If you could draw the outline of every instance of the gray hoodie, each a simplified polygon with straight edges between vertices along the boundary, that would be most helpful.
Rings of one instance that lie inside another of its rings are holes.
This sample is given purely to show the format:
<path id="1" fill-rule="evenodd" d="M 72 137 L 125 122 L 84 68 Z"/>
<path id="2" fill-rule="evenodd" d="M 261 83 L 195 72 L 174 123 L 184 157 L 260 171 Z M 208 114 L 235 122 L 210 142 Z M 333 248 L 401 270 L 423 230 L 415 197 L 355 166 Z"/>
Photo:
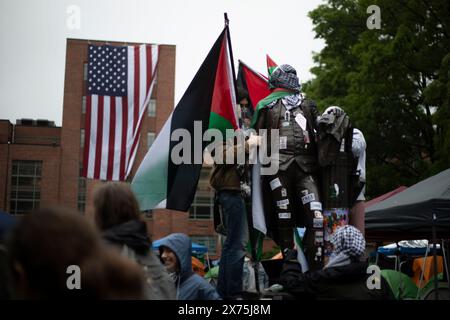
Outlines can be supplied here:
<path id="1" fill-rule="evenodd" d="M 162 253 L 162 247 L 167 247 L 175 253 L 180 265 L 180 272 L 176 277 L 175 281 L 176 281 L 175 285 L 177 290 L 177 298 L 180 300 L 219 300 L 220 297 L 214 287 L 211 286 L 204 278 L 193 272 L 192 266 L 191 249 L 191 240 L 187 235 L 180 233 L 174 233 L 160 240 L 160 245 L 159 249 Z"/>

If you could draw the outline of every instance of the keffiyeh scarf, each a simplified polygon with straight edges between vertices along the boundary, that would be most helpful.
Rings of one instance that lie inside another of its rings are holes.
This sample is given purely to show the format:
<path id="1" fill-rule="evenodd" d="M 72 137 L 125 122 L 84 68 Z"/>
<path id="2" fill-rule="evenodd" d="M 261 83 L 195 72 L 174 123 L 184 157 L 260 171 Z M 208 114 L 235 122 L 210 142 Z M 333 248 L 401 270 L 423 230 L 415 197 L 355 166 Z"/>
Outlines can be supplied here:
<path id="1" fill-rule="evenodd" d="M 279 66 L 274 70 L 269 79 L 269 85 L 270 89 L 282 88 L 290 90 L 299 94 L 301 86 L 299 83 L 296 71 L 292 66 L 285 64 Z"/>
<path id="2" fill-rule="evenodd" d="M 364 254 L 365 248 L 365 240 L 362 234 L 359 230 L 352 226 L 348 225 L 337 229 L 337 231 L 332 235 L 331 240 L 335 250 L 327 265 L 323 268 L 337 267 L 346 265 L 351 263 L 351 257 L 358 258 Z"/>

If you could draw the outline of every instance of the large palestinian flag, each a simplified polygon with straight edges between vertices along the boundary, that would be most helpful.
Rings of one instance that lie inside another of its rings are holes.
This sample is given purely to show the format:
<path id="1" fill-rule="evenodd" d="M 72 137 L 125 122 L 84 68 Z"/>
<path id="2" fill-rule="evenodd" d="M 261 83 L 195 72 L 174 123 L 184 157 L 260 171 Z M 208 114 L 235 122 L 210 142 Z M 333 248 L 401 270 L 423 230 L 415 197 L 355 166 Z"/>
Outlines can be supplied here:
<path id="1" fill-rule="evenodd" d="M 227 25 L 216 41 L 191 83 L 149 150 L 139 168 L 132 182 L 131 186 L 139 202 L 141 211 L 156 208 L 164 208 L 182 211 L 188 210 L 194 198 L 202 164 L 203 149 L 211 142 L 202 142 L 202 135 L 209 128 L 216 128 L 222 131 L 226 129 L 237 129 L 238 120 L 234 108 L 236 104 L 234 79 L 230 54 L 229 31 Z M 171 155 L 174 147 L 183 142 L 188 144 L 191 152 L 189 161 L 178 164 L 174 163 Z M 172 133 L 178 129 L 186 129 L 190 134 L 190 141 L 171 141 Z M 194 121 L 201 121 L 201 126 L 194 131 Z"/>

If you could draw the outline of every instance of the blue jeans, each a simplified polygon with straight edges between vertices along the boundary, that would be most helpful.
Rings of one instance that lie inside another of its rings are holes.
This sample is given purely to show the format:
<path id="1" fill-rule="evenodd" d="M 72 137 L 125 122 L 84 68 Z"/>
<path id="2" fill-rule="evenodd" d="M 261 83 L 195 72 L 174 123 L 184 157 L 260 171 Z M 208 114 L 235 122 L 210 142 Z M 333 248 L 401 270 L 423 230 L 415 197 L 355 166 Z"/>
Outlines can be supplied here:
<path id="1" fill-rule="evenodd" d="M 222 250 L 219 267 L 219 275 L 217 289 L 222 298 L 231 298 L 236 295 L 241 293 L 242 289 L 243 271 L 244 258 L 246 253 L 245 248 L 248 236 L 248 229 L 246 213 L 244 201 L 240 193 L 236 191 L 220 191 L 218 197 L 219 204 L 222 211 L 223 221 L 226 228 L 227 235 Z"/>

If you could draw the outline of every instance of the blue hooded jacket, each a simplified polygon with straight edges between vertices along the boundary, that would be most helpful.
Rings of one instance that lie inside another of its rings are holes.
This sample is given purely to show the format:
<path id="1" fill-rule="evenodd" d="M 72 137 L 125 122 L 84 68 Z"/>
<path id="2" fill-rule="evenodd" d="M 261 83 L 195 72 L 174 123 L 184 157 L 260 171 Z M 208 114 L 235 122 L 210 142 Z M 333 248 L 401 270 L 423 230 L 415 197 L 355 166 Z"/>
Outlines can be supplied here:
<path id="1" fill-rule="evenodd" d="M 177 290 L 177 298 L 180 300 L 219 300 L 220 297 L 214 287 L 211 286 L 204 278 L 193 272 L 191 256 L 191 240 L 187 235 L 180 233 L 175 233 L 161 239 L 159 250 L 162 254 L 162 248 L 167 247 L 175 253 L 180 265 L 180 274 L 178 274 L 175 285 Z"/>

